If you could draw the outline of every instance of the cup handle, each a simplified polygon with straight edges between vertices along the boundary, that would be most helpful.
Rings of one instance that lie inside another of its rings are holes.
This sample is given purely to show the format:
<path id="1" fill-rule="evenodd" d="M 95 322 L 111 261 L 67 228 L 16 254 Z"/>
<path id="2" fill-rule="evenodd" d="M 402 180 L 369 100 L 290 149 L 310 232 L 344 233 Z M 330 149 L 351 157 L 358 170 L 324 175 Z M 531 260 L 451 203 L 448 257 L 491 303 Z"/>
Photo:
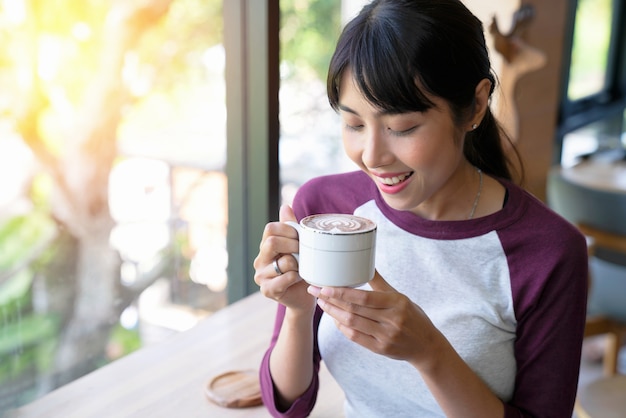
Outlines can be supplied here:
<path id="1" fill-rule="evenodd" d="M 296 222 L 292 221 L 287 221 L 283 222 L 295 229 L 298 234 L 299 236 L 301 231 L 301 226 Z M 296 259 L 299 263 L 299 254 L 297 253 L 292 253 L 292 254 Z"/>

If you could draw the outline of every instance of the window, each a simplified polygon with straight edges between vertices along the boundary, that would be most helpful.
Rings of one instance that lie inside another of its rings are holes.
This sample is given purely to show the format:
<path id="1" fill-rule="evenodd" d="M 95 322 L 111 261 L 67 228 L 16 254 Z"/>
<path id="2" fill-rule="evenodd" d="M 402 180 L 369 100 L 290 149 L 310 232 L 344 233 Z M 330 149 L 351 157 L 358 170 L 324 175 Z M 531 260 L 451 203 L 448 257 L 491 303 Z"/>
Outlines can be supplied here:
<path id="1" fill-rule="evenodd" d="M 591 153 L 604 153 L 609 158 L 620 158 L 626 148 L 624 138 L 626 127 L 624 123 L 624 112 L 626 108 L 626 0 L 579 0 L 572 2 L 571 25 L 569 31 L 571 35 L 571 47 L 565 60 L 564 85 L 557 143 L 556 162 L 569 167 Z"/>
<path id="2" fill-rule="evenodd" d="M 306 181 L 316 176 L 350 170 L 357 168 L 345 154 L 341 140 L 339 117 L 329 105 L 326 92 L 326 80 L 328 65 L 341 29 L 341 21 L 342 13 L 351 13 L 361 5 L 356 2 L 343 2 L 323 0 L 281 0 L 281 56 L 280 119 L 281 133 L 279 147 L 281 194 L 282 202 L 290 204 L 297 189 Z"/>
<path id="3" fill-rule="evenodd" d="M 0 5 L 0 33 L 3 39 L 0 67 L 0 172 L 5 180 L 0 185 L 0 399 L 0 411 L 26 403 L 129 352 L 194 325 L 202 317 L 226 305 L 226 228 L 227 218 L 224 56 L 222 26 L 222 0 L 175 0 L 164 10 L 144 10 L 151 2 L 1 0 Z"/>
<path id="4" fill-rule="evenodd" d="M 610 44 L 614 21 L 612 17 L 613 0 L 580 0 L 577 5 L 574 28 L 569 82 L 567 92 L 568 100 L 572 102 L 587 97 L 604 93 L 609 86 L 607 82 L 607 75 Z"/>

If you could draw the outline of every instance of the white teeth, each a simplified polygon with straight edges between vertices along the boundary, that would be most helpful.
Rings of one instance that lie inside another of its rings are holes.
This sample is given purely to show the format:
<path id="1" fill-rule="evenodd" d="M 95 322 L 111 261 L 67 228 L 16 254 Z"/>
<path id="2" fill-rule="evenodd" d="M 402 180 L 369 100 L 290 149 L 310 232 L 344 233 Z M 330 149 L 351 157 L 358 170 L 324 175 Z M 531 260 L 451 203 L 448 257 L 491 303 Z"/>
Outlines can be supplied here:
<path id="1" fill-rule="evenodd" d="M 389 178 L 382 178 L 381 176 L 380 180 L 383 184 L 390 185 L 395 185 L 401 182 L 406 179 L 409 175 L 405 174 L 404 175 L 396 176 Z"/>

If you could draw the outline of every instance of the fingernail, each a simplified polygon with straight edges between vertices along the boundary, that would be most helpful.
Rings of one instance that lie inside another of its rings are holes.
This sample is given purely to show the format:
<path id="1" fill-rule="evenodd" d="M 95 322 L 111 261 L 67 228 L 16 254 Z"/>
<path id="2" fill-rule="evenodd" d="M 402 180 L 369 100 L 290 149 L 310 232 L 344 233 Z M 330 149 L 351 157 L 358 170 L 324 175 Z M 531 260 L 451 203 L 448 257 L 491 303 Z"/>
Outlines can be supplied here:
<path id="1" fill-rule="evenodd" d="M 308 286 L 307 291 L 310 294 L 317 297 L 320 293 L 320 288 L 313 286 Z"/>

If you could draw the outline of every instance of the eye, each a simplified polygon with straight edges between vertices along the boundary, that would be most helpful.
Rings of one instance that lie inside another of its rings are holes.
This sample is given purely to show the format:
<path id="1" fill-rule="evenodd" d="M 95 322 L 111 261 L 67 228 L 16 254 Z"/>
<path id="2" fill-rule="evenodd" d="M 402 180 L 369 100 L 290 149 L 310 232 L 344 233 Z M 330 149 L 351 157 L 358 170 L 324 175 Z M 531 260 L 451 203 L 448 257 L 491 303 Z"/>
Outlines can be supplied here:
<path id="1" fill-rule="evenodd" d="M 420 127 L 423 121 L 423 115 L 419 112 L 409 112 L 407 113 L 391 114 L 386 117 L 385 123 L 388 131 L 391 135 L 398 136 L 406 136 L 411 134 Z"/>
<path id="2" fill-rule="evenodd" d="M 404 136 L 408 135 L 412 133 L 417 129 L 419 125 L 415 125 L 407 129 L 396 130 L 389 127 L 387 128 L 390 133 L 395 136 Z"/>
<path id="3" fill-rule="evenodd" d="M 346 130 L 350 131 L 357 132 L 363 129 L 364 126 L 363 121 L 359 118 L 355 117 L 352 115 L 344 115 L 343 119 L 343 123 L 345 127 Z"/>
<path id="4" fill-rule="evenodd" d="M 363 125 L 353 125 L 346 123 L 345 126 L 346 130 L 357 132 L 363 129 Z"/>

